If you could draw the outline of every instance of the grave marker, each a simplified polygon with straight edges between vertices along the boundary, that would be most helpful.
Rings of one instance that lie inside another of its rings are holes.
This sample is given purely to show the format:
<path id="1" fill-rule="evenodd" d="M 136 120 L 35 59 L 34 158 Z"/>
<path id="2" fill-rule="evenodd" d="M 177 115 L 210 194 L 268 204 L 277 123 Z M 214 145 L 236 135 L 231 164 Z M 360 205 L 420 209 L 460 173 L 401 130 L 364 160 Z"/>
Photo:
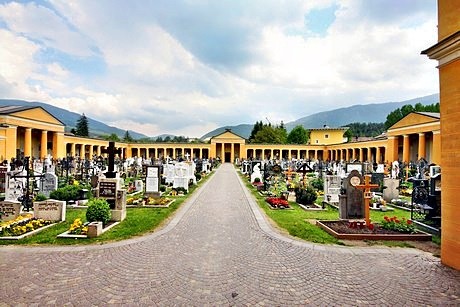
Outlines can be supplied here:
<path id="1" fill-rule="evenodd" d="M 372 188 L 376 188 L 379 186 L 376 184 L 371 184 L 370 180 L 372 176 L 368 175 L 365 175 L 365 180 L 364 184 L 360 184 L 355 186 L 357 188 L 363 190 L 363 194 L 365 210 L 365 215 L 366 225 L 370 225 L 369 202 L 372 197 L 371 187 Z"/>
<path id="2" fill-rule="evenodd" d="M 34 217 L 40 219 L 48 220 L 53 221 L 65 221 L 66 213 L 66 201 L 50 200 L 44 200 L 46 201 L 35 202 L 33 203 L 34 209 Z"/>
<path id="3" fill-rule="evenodd" d="M 40 193 L 44 194 L 45 196 L 49 197 L 50 193 L 54 191 L 58 188 L 58 179 L 56 175 L 51 173 L 45 173 L 41 179 L 40 182 Z"/>
<path id="4" fill-rule="evenodd" d="M 145 192 L 146 196 L 150 195 L 155 197 L 159 197 L 160 195 L 160 167 L 158 166 L 148 166 L 146 169 L 146 177 Z"/>
<path id="5" fill-rule="evenodd" d="M 365 214 L 363 206 L 363 191 L 355 187 L 365 182 L 364 181 L 363 178 L 358 170 L 352 170 L 348 176 L 343 182 L 343 188 L 344 194 L 339 195 L 339 213 L 341 219 L 349 219 L 351 218 L 360 219 L 364 218 Z"/>
<path id="6" fill-rule="evenodd" d="M 0 202 L 0 204 L 1 220 L 6 221 L 13 220 L 18 217 L 21 211 L 21 204 L 19 201 L 7 200 Z"/>

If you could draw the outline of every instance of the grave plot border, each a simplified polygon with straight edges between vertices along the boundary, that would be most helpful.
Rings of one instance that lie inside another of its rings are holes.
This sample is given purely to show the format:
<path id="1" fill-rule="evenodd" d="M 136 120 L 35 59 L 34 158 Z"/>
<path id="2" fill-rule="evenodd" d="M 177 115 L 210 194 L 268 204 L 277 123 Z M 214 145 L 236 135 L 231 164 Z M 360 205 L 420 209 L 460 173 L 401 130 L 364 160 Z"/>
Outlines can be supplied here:
<path id="1" fill-rule="evenodd" d="M 58 238 L 64 238 L 83 239 L 87 239 L 88 237 L 89 236 L 85 235 L 69 234 L 70 230 L 67 230 L 67 231 L 56 236 Z M 116 221 L 118 222 L 114 222 L 107 227 L 102 229 L 101 235 L 109 230 L 114 227 L 121 223 L 122 222 Z"/>
<path id="2" fill-rule="evenodd" d="M 399 234 L 352 234 L 338 233 L 334 230 L 327 226 L 327 222 L 337 222 L 341 220 L 331 220 L 329 221 L 317 221 L 316 225 L 331 235 L 338 239 L 351 240 L 375 240 L 408 241 L 431 241 L 432 235 L 419 230 L 413 234 L 407 234 L 403 233 Z"/>
<path id="3" fill-rule="evenodd" d="M 27 237 L 34 235 L 46 229 L 61 223 L 64 221 L 59 221 L 42 227 L 29 232 L 23 234 L 19 236 L 6 236 L 0 237 L 0 240 L 20 240 Z"/>

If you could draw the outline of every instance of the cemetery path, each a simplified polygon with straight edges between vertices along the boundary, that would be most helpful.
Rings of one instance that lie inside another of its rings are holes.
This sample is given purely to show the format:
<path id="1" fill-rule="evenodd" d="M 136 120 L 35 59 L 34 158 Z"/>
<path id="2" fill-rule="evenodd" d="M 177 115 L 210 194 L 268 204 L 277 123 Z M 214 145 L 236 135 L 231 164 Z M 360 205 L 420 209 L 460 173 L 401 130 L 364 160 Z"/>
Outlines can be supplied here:
<path id="1" fill-rule="evenodd" d="M 224 164 L 217 170 L 216 174 L 186 202 L 167 227 L 153 234 L 131 240 L 98 246 L 60 247 L 0 247 L 0 305 L 37 305 L 80 306 L 117 304 L 155 306 L 185 305 L 189 306 L 218 305 L 351 305 L 460 305 L 460 272 L 442 266 L 437 258 L 418 250 L 394 248 L 356 248 L 317 245 L 290 239 L 272 230 L 254 201 L 230 164 Z"/>

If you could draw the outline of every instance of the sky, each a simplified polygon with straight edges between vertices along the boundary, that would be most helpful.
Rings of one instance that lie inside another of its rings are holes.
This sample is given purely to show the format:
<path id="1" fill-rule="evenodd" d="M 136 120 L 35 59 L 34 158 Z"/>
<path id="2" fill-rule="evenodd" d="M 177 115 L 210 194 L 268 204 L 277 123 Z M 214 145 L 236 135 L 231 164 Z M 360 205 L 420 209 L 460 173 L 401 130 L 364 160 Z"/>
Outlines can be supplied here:
<path id="1" fill-rule="evenodd" d="M 132 130 L 150 136 L 169 134 L 198 137 L 218 127 L 245 123 L 252 124 L 260 120 L 274 124 L 285 123 L 319 112 L 353 105 L 406 100 L 439 92 L 436 63 L 419 53 L 437 42 L 437 9 L 435 0 L 159 0 L 152 1 L 129 0 L 51 0 L 47 1 L 0 1 L 0 98 L 20 99 L 43 102 L 75 112 L 125 130 Z"/>

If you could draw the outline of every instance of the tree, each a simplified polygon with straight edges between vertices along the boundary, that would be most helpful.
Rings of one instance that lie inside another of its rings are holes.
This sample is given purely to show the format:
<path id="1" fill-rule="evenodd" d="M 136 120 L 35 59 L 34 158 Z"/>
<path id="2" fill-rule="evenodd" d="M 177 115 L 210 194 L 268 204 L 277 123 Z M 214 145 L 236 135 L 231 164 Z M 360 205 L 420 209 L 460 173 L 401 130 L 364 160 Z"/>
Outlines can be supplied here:
<path id="1" fill-rule="evenodd" d="M 104 138 L 103 136 L 104 140 L 110 141 L 114 141 L 116 142 L 120 141 L 120 139 L 117 134 L 113 133 L 112 134 L 104 136 Z"/>
<path id="2" fill-rule="evenodd" d="M 408 115 L 409 113 L 414 112 L 440 112 L 440 107 L 439 103 L 429 105 L 425 105 L 425 106 L 420 103 L 416 103 L 415 107 L 411 105 L 405 105 L 393 111 L 388 114 L 385 123 L 385 129 L 389 128 L 404 117 Z"/>
<path id="3" fill-rule="evenodd" d="M 262 129 L 258 131 L 252 143 L 278 144 L 285 144 L 286 142 L 286 138 L 281 129 L 278 127 L 273 128 L 271 125 L 266 125 L 262 127 Z"/>
<path id="4" fill-rule="evenodd" d="M 287 137 L 287 143 L 292 144 L 306 144 L 308 140 L 308 137 L 306 129 L 301 125 L 297 125 L 296 127 L 291 130 Z"/>
<path id="5" fill-rule="evenodd" d="M 76 124 L 75 132 L 74 134 L 78 136 L 88 137 L 89 135 L 88 119 L 87 118 L 84 113 L 83 113 L 79 119 Z"/>
<path id="6" fill-rule="evenodd" d="M 133 140 L 133 139 L 130 135 L 128 130 L 127 129 L 123 138 L 123 141 L 126 142 L 132 142 Z"/>
<path id="7" fill-rule="evenodd" d="M 258 120 L 253 127 L 252 131 L 251 132 L 251 136 L 250 134 L 249 141 L 252 142 L 254 140 L 257 133 L 259 131 L 263 128 L 264 125 L 263 125 L 262 121 L 258 122 Z"/>

